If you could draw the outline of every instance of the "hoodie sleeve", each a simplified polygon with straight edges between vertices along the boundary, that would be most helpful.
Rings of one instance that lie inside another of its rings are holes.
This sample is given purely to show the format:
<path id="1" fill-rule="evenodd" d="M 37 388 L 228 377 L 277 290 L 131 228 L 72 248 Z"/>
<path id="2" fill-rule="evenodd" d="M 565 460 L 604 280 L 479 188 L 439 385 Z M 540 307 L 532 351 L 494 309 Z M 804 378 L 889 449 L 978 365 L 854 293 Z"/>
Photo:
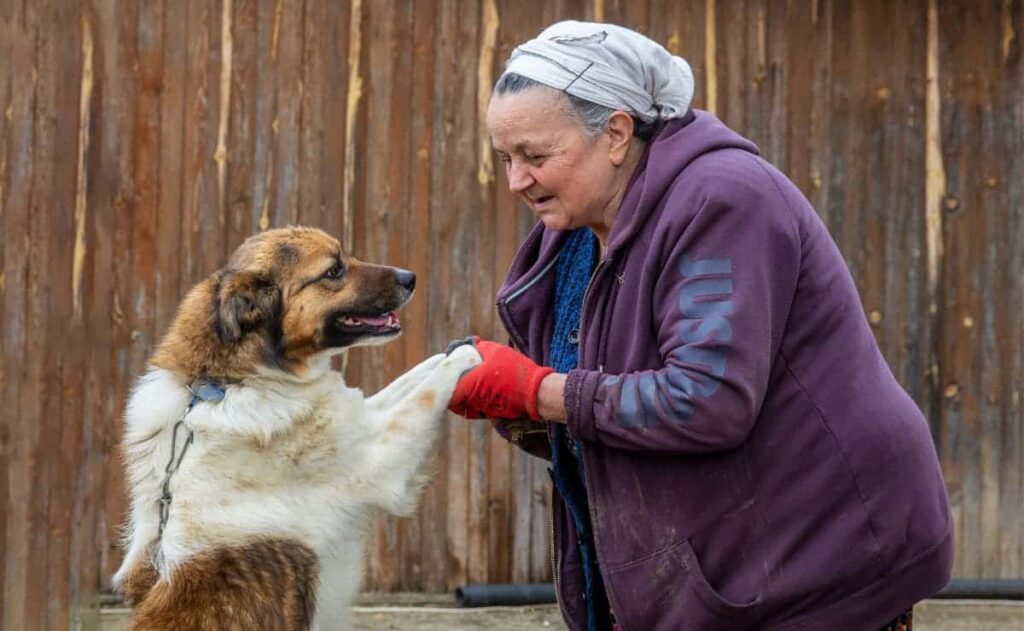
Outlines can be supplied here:
<path id="1" fill-rule="evenodd" d="M 659 356 L 661 367 L 616 376 L 582 369 L 569 372 L 565 391 L 569 432 L 576 438 L 626 450 L 663 453 L 703 453 L 733 449 L 747 438 L 757 418 L 795 291 L 800 265 L 799 223 L 770 175 L 763 172 L 756 182 L 717 188 L 726 192 L 706 197 L 695 215 L 667 241 L 652 296 Z"/>

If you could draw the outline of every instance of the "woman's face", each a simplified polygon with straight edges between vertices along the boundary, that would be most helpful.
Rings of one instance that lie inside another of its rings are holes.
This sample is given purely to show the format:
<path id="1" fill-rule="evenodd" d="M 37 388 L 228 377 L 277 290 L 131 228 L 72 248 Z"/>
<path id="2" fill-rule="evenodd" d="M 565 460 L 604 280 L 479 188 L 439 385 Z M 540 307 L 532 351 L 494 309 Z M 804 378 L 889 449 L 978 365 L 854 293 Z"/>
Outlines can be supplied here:
<path id="1" fill-rule="evenodd" d="M 617 210 L 625 185 L 616 155 L 614 138 L 605 133 L 594 137 L 587 135 L 579 120 L 574 116 L 567 98 L 561 92 L 545 88 L 531 88 L 519 93 L 509 93 L 493 96 L 487 112 L 486 122 L 495 151 L 504 163 L 510 190 L 519 195 L 549 229 L 564 230 L 587 226 L 606 232 Z"/>

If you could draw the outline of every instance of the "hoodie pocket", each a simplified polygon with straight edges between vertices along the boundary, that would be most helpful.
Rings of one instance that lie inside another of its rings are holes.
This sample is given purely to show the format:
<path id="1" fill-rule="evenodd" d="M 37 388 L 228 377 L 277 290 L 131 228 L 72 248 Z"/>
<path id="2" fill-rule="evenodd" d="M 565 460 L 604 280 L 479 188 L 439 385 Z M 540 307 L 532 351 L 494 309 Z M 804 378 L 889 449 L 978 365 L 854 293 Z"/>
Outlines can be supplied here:
<path id="1" fill-rule="evenodd" d="M 685 539 L 648 557 L 608 570 L 606 575 L 612 590 L 616 615 L 624 631 L 742 631 L 751 627 L 756 620 L 759 598 L 747 603 L 734 603 L 721 596 L 710 584 L 702 572 L 697 558 L 689 541 Z"/>

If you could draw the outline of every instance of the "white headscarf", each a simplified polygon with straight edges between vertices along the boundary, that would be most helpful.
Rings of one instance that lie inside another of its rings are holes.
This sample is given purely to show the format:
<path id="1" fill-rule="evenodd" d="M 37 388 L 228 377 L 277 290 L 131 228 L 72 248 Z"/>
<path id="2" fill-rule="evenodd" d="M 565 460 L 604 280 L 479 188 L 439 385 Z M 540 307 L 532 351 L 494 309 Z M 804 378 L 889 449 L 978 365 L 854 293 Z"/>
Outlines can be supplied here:
<path id="1" fill-rule="evenodd" d="M 691 68 L 685 60 L 672 54 L 658 43 L 632 30 L 611 24 L 571 21 L 561 21 L 547 28 L 536 38 L 516 47 L 506 65 L 505 74 L 514 73 L 588 101 L 617 110 L 627 111 L 645 122 L 683 117 L 689 107 L 694 91 L 694 80 Z"/>

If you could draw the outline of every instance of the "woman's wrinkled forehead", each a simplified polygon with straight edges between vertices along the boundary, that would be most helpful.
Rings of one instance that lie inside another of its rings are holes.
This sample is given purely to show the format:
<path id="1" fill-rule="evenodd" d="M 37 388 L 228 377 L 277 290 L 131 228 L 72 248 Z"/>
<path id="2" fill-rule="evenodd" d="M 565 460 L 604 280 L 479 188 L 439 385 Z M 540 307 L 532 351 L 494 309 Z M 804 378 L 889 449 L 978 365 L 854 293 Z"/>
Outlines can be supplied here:
<path id="1" fill-rule="evenodd" d="M 582 125 L 573 113 L 567 97 L 561 92 L 543 87 L 537 87 L 520 92 L 493 95 L 487 111 L 486 124 L 493 143 L 496 149 L 504 151 L 514 150 L 518 145 L 540 145 L 549 144 L 571 133 L 583 133 Z"/>

